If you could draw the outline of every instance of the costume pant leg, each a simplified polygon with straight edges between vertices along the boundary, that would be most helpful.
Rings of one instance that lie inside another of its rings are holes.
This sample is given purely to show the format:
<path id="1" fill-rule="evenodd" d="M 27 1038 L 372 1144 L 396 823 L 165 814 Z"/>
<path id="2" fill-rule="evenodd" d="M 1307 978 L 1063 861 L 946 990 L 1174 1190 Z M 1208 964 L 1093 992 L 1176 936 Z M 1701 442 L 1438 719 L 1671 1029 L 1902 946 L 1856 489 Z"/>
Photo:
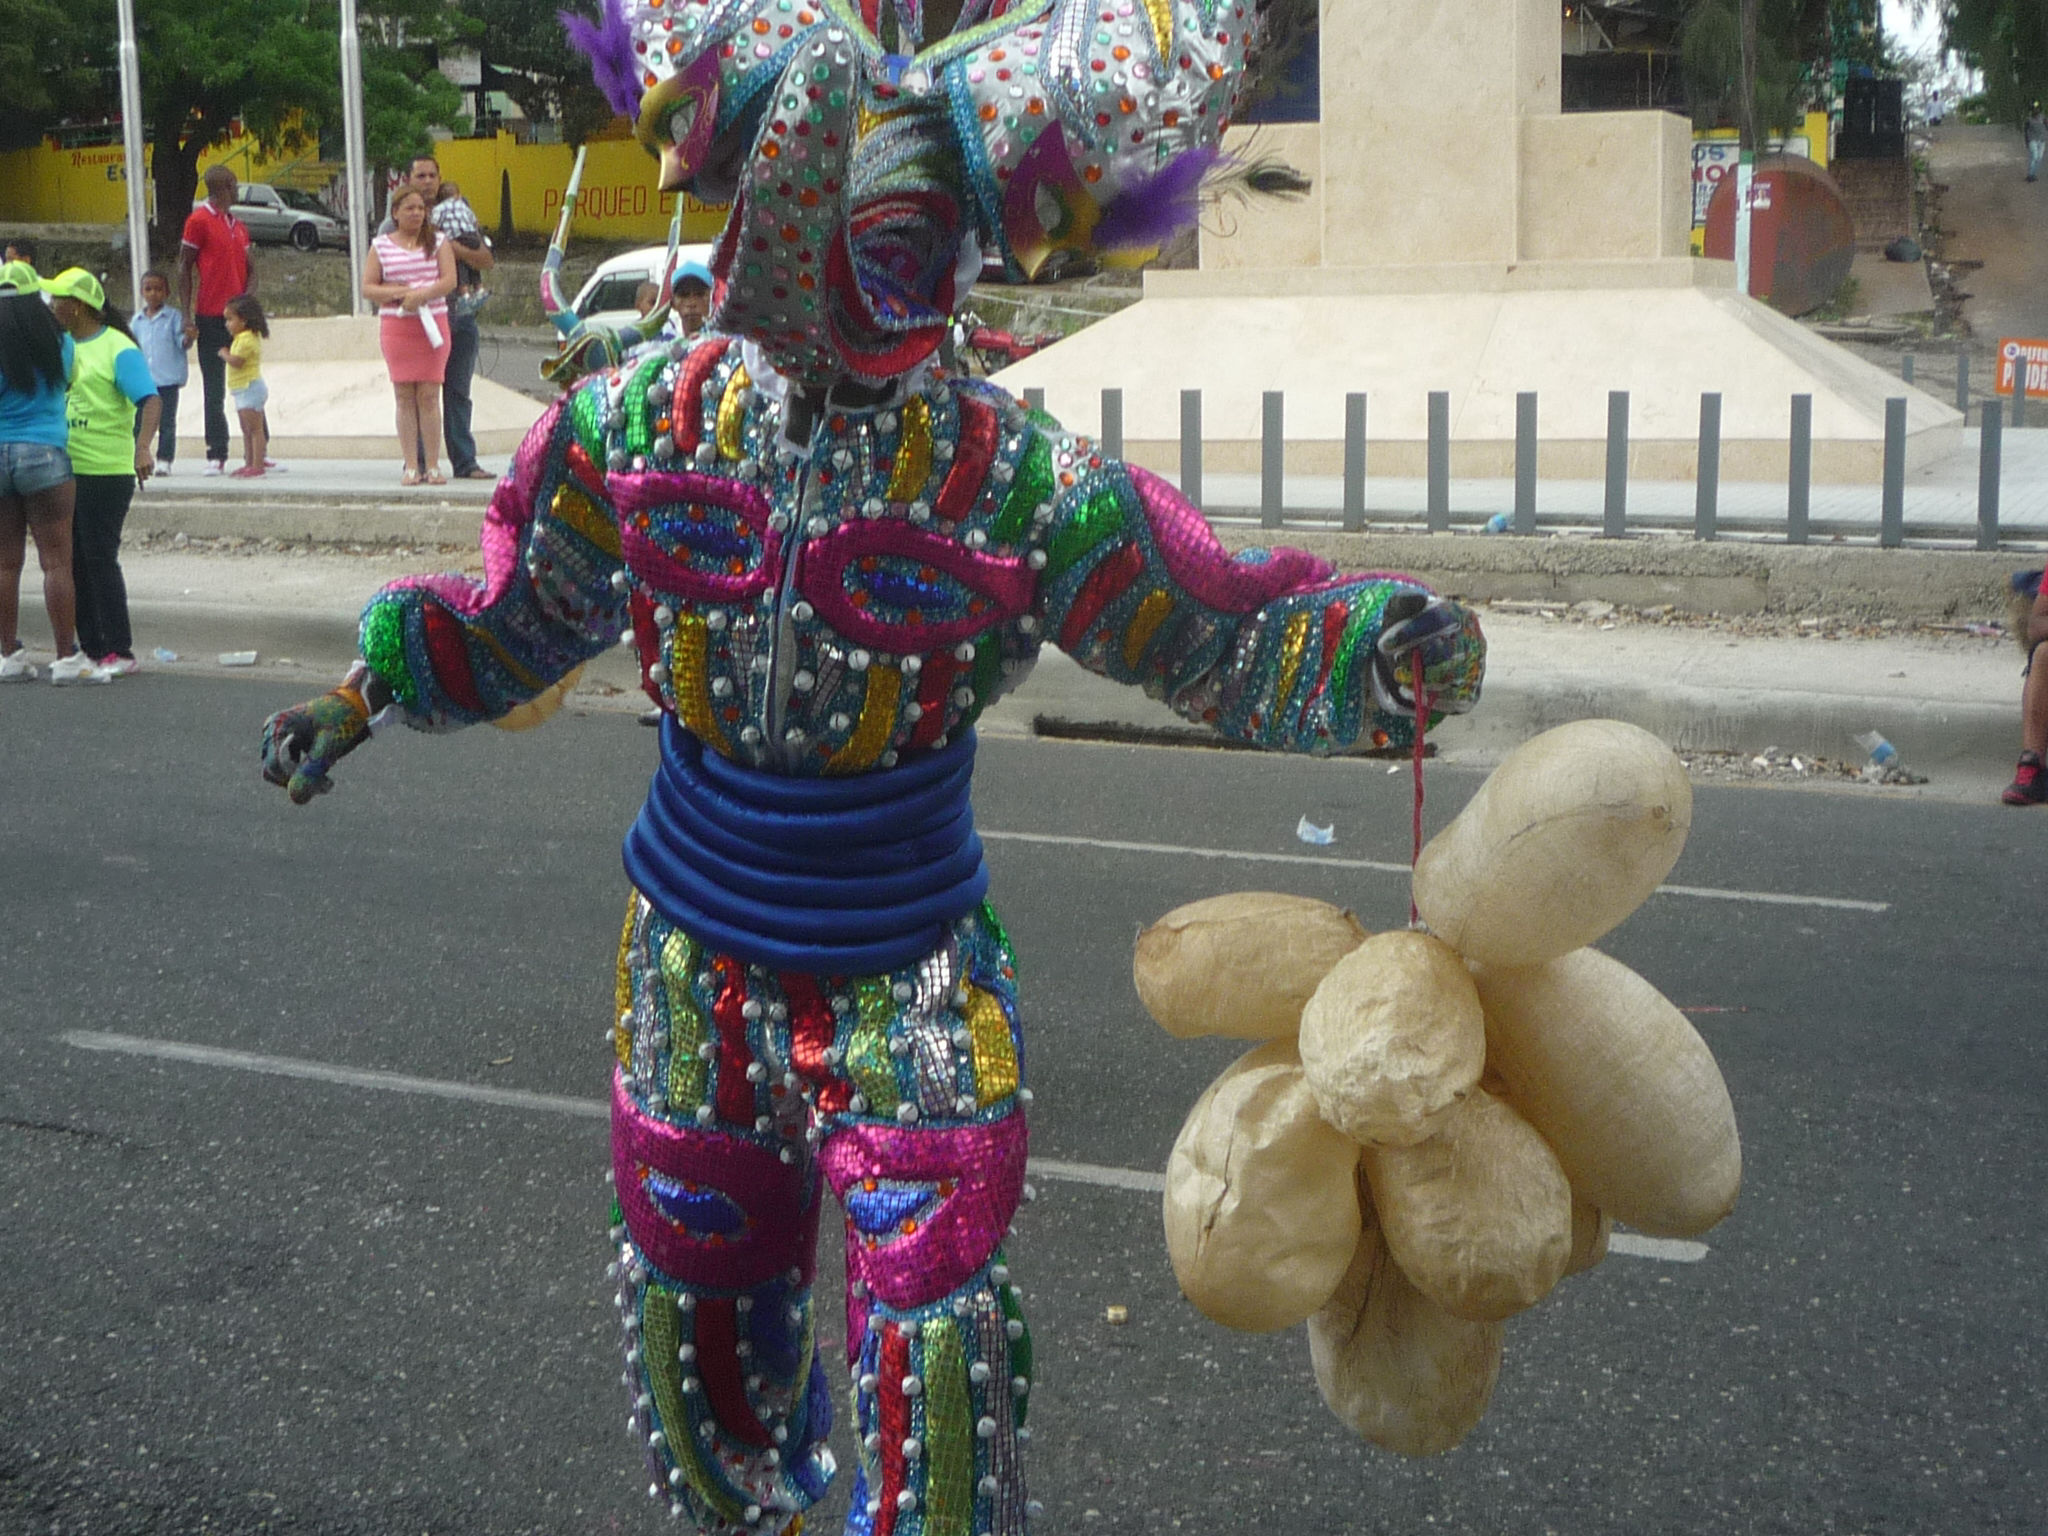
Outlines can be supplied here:
<path id="1" fill-rule="evenodd" d="M 806 1102 L 780 1067 L 774 1020 L 755 995 L 773 987 L 731 957 L 711 954 L 634 897 L 629 910 L 620 954 L 613 1127 L 614 1234 L 632 1419 L 654 1479 L 650 1491 L 711 1536 L 782 1532 L 824 1492 L 834 1466 L 824 1442 L 831 1419 L 830 1393 L 817 1357 L 810 1299 L 821 1191 L 808 1140 Z"/>
<path id="2" fill-rule="evenodd" d="M 824 1137 L 818 1158 L 847 1215 L 847 1337 L 861 1454 L 847 1530 L 855 1536 L 1015 1536 L 1025 1530 L 1026 1494 L 1021 1452 L 1030 1375 L 1030 1340 L 1001 1246 L 1023 1190 L 1026 1151 L 1014 968 L 991 908 L 956 925 L 951 943 L 918 965 L 889 976 L 862 979 L 831 1000 L 844 1082 L 817 1095 Z"/>

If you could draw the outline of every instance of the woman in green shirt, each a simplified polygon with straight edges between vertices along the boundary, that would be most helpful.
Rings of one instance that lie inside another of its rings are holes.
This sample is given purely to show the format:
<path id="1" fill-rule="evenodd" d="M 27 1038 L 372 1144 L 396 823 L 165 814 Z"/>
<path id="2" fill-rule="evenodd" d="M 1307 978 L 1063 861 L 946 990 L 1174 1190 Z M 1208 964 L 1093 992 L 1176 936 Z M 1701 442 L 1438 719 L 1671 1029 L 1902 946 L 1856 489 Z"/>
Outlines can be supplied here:
<path id="1" fill-rule="evenodd" d="M 137 483 L 154 472 L 152 447 L 162 406 L 145 359 L 118 312 L 107 304 L 101 285 L 88 271 L 73 267 L 44 282 L 56 318 L 73 339 L 77 361 L 68 404 L 69 451 L 76 480 L 73 550 L 79 642 L 110 676 L 136 671 L 124 578 L 118 561 L 122 530 Z"/>

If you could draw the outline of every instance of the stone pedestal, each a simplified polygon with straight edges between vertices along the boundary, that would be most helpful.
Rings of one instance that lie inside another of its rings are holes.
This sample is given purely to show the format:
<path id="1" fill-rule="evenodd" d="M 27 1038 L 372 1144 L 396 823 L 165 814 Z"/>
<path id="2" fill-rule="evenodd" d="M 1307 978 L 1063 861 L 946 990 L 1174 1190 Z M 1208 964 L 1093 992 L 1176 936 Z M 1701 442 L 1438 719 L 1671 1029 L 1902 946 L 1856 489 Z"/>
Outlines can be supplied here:
<path id="1" fill-rule="evenodd" d="M 1051 412 L 1083 431 L 1098 423 L 1100 390 L 1123 388 L 1127 453 L 1154 468 L 1177 464 L 1180 389 L 1204 390 L 1206 462 L 1219 470 L 1256 468 L 1261 393 L 1286 392 L 1290 470 L 1334 474 L 1341 465 L 1344 393 L 1367 391 L 1373 473 L 1421 474 L 1427 393 L 1451 392 L 1454 475 L 1511 473 L 1516 393 L 1539 393 L 1542 474 L 1578 478 L 1602 473 L 1608 390 L 1631 391 L 1633 473 L 1679 479 L 1694 473 L 1700 393 L 1723 394 L 1723 476 L 1750 480 L 1785 474 L 1790 394 L 1814 395 L 1814 476 L 1829 481 L 1876 481 L 1881 466 L 1884 399 L 1908 397 L 1908 464 L 1925 463 L 1955 447 L 1961 416 L 1733 290 L 1733 265 L 1690 257 L 1690 126 L 1666 112 L 1562 114 L 1559 104 L 1560 20 L 1555 0 L 1478 0 L 1421 9 L 1389 0 L 1323 0 L 1321 123 L 1232 129 L 1225 149 L 1241 155 L 1273 154 L 1312 178 L 1306 198 L 1222 204 L 1205 217 L 1199 271 L 1147 273 L 1143 301 L 1002 373 L 1008 388 L 1043 387 Z"/>

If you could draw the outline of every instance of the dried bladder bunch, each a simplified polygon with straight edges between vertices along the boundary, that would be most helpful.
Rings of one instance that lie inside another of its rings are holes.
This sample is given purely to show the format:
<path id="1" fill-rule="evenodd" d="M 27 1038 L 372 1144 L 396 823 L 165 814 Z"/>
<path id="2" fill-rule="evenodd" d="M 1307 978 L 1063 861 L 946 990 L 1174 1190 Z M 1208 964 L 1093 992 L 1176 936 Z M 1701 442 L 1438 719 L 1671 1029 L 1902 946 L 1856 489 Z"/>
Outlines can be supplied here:
<path id="1" fill-rule="evenodd" d="M 1504 1321 L 1604 1256 L 1612 1221 L 1658 1236 L 1697 1236 L 1733 1210 L 1742 1170 L 1732 1103 L 1709 1049 L 1682 1014 L 1643 977 L 1590 947 L 1653 893 L 1678 859 L 1691 821 L 1691 785 L 1679 760 L 1649 733 L 1616 721 L 1583 721 L 1548 732 L 1516 749 L 1419 859 L 1412 888 L 1427 929 L 1368 934 L 1347 911 L 1312 899 L 1256 892 L 1212 898 L 1173 911 L 1140 935 L 1133 972 L 1144 1005 L 1175 1036 L 1223 1035 L 1263 1042 L 1225 1070 L 1190 1111 L 1168 1162 L 1164 1226 L 1182 1291 L 1217 1323 L 1266 1332 L 1307 1320 L 1315 1376 L 1329 1409 L 1364 1438 L 1411 1457 L 1448 1451 L 1480 1420 L 1499 1374 Z"/>

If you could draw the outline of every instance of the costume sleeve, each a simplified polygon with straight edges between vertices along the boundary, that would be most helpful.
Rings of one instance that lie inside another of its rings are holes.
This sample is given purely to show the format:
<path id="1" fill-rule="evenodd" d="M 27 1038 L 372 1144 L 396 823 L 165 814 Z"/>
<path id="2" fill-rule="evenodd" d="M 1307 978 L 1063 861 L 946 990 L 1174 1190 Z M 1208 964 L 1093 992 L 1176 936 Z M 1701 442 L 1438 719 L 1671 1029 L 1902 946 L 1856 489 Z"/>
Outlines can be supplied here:
<path id="1" fill-rule="evenodd" d="M 1386 573 L 1338 574 L 1324 561 L 1299 549 L 1253 549 L 1232 556 L 1219 544 L 1203 515 L 1167 482 L 1146 470 L 1091 454 L 1085 442 L 1036 435 L 1016 476 L 1039 501 L 1043 635 L 1091 671 L 1144 688 L 1186 717 L 1261 747 L 1308 752 L 1412 742 L 1414 718 L 1375 707 L 1371 669 L 1390 598 L 1429 590 L 1411 578 Z M 1430 658 L 1426 683 L 1433 696 L 1462 706 L 1477 695 L 1485 650 L 1476 622 L 1467 613 Z"/>
<path id="2" fill-rule="evenodd" d="M 138 405 L 157 393 L 157 388 L 144 355 L 139 346 L 122 347 L 115 356 L 114 369 L 115 383 L 131 403 Z"/>
<path id="3" fill-rule="evenodd" d="M 532 428 L 491 500 L 480 535 L 486 574 L 481 582 L 455 573 L 403 578 L 380 591 L 364 609 L 359 633 L 363 657 L 370 668 L 392 691 L 408 724 L 425 729 L 446 729 L 498 719 L 539 696 L 584 662 L 618 642 L 627 624 L 627 598 L 612 578 L 623 571 L 619 531 L 589 446 L 578 440 L 570 411 L 558 402 Z"/>

